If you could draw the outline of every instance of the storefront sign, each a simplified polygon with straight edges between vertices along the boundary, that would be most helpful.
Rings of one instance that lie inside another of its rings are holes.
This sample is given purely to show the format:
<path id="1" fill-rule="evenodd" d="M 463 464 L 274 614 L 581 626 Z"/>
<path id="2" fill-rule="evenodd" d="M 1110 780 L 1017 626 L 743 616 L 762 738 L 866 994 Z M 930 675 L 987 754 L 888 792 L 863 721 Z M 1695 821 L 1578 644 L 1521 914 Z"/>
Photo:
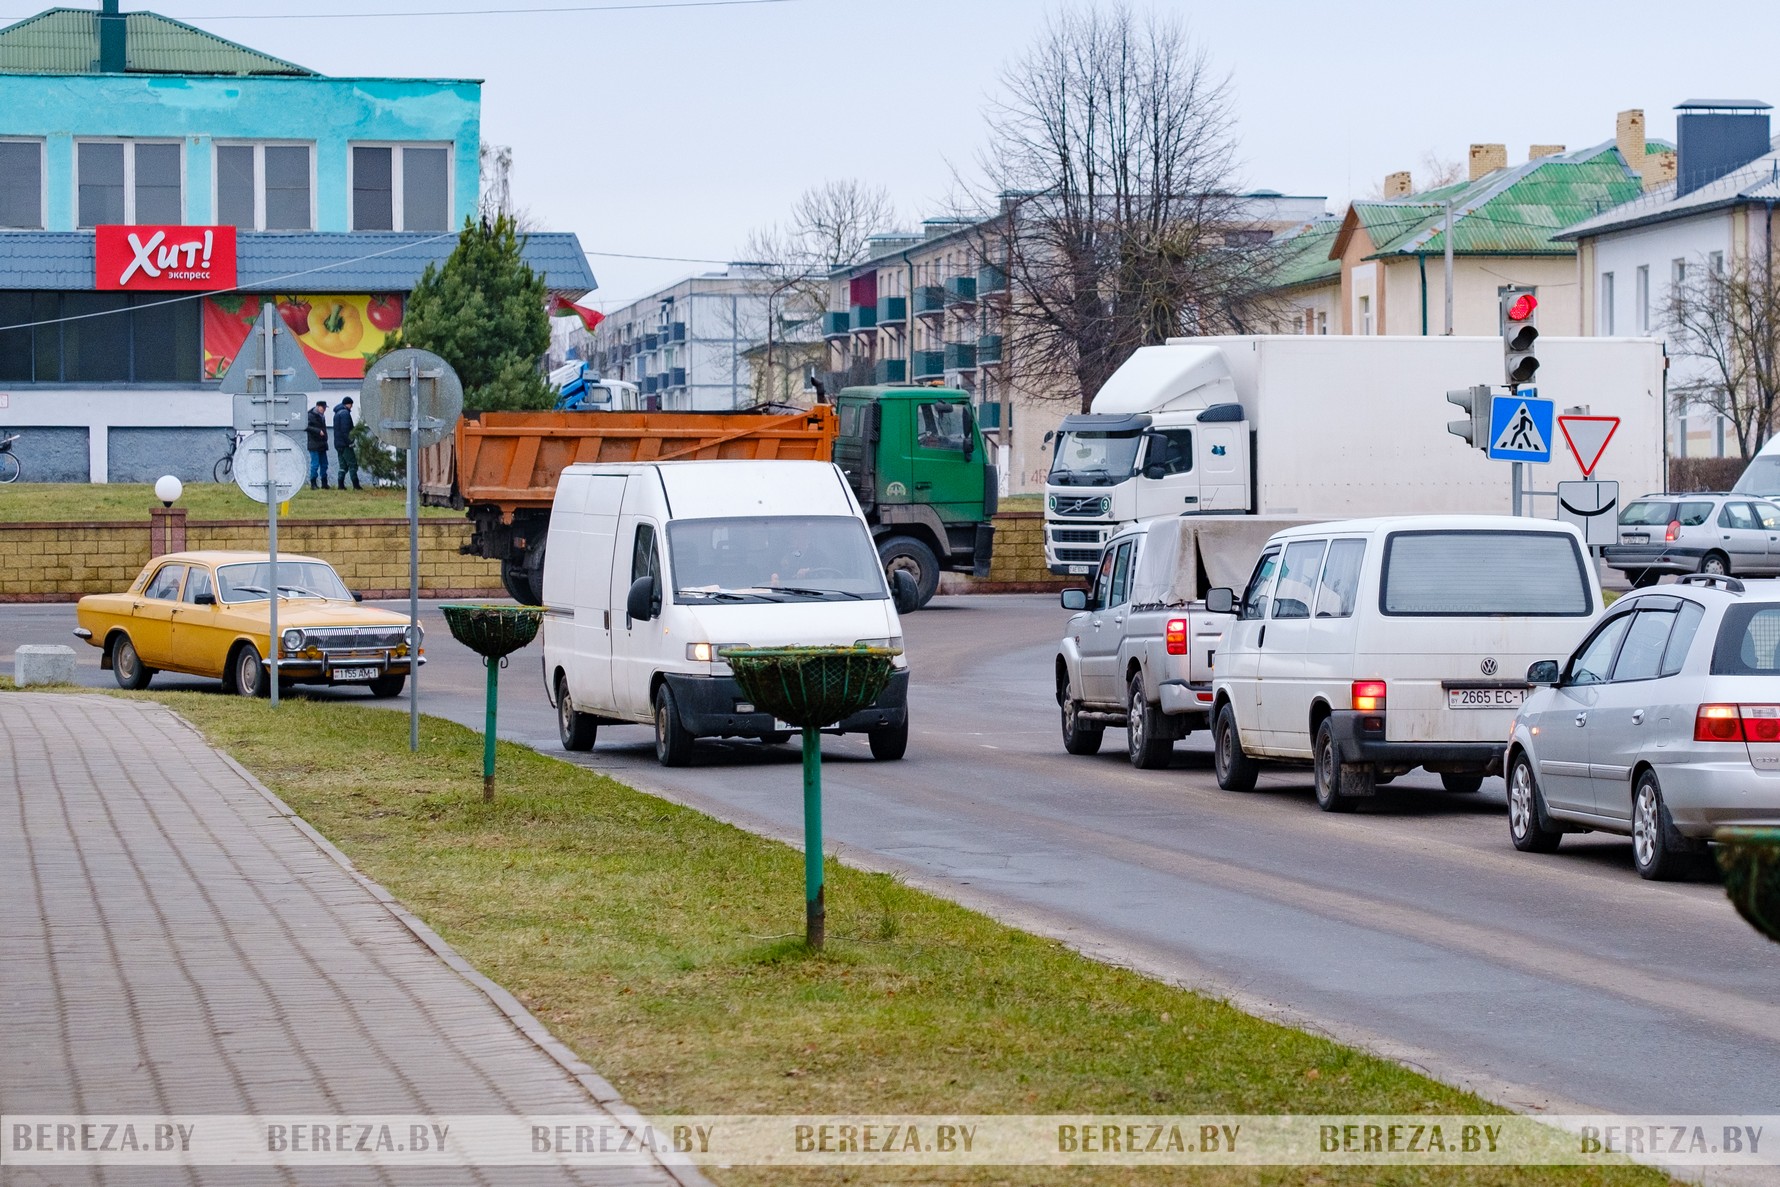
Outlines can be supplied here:
<path id="1" fill-rule="evenodd" d="M 237 282 L 236 228 L 232 226 L 147 226 L 98 226 L 96 230 L 96 289 L 110 291 L 220 290 L 233 288 Z"/>

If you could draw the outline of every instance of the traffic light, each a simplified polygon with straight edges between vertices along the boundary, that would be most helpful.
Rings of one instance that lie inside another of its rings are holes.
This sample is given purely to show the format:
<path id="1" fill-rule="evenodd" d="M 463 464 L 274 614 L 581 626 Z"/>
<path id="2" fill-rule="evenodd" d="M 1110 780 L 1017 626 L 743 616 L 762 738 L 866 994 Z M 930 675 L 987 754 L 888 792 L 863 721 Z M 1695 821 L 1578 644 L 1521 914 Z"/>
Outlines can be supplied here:
<path id="1" fill-rule="evenodd" d="M 1447 401 L 1468 411 L 1468 419 L 1450 421 L 1447 431 L 1464 439 L 1467 444 L 1480 449 L 1488 450 L 1491 413 L 1491 391 L 1488 385 L 1477 385 L 1467 389 L 1449 390 L 1446 394 Z"/>
<path id="2" fill-rule="evenodd" d="M 1499 290 L 1499 296 L 1506 382 L 1511 387 L 1531 381 L 1541 364 L 1533 352 L 1539 333 L 1537 327 L 1538 300 L 1533 289 L 1506 285 Z"/>

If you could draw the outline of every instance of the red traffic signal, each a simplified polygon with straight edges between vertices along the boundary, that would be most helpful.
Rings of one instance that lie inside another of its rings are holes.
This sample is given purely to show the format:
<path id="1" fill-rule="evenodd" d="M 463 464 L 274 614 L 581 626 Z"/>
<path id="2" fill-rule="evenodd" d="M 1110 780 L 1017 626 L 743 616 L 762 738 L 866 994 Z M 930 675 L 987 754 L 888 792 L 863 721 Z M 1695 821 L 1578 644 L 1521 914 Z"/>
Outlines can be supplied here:
<path id="1" fill-rule="evenodd" d="M 1522 293 L 1516 297 L 1506 312 L 1506 319 L 1513 322 L 1524 321 L 1531 317 L 1539 305 L 1536 296 L 1531 293 Z"/>

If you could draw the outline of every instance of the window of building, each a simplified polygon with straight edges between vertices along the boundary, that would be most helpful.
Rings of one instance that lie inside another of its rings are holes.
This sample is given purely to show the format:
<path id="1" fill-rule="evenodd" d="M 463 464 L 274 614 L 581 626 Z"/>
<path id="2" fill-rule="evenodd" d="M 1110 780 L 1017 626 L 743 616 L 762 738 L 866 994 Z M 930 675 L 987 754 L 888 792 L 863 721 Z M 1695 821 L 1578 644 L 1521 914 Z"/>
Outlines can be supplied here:
<path id="1" fill-rule="evenodd" d="M 1651 327 L 1650 310 L 1650 278 L 1648 265 L 1639 265 L 1635 272 L 1636 329 L 1640 333 L 1648 333 Z"/>
<path id="2" fill-rule="evenodd" d="M 312 194 L 312 151 L 307 144 L 219 144 L 216 149 L 216 216 L 219 222 L 247 230 L 311 230 L 314 224 Z"/>
<path id="3" fill-rule="evenodd" d="M 35 140 L 0 140 L 0 228 L 17 229 L 37 229 L 42 227 L 43 185 L 42 142 Z"/>
<path id="4" fill-rule="evenodd" d="M 1708 256 L 1709 272 L 1711 276 L 1716 277 L 1722 276 L 1724 272 L 1724 253 L 1720 251 L 1712 251 Z"/>
<path id="5" fill-rule="evenodd" d="M 1326 311 L 1317 313 L 1317 328 L 1316 333 L 1320 335 L 1327 335 L 1328 331 L 1328 320 Z"/>
<path id="6" fill-rule="evenodd" d="M 1372 323 L 1371 296 L 1362 294 L 1358 299 L 1358 310 L 1359 314 L 1357 332 L 1362 335 L 1369 335 L 1373 332 Z"/>
<path id="7" fill-rule="evenodd" d="M 1599 288 L 1599 306 L 1598 315 L 1599 333 L 1603 335 L 1612 335 L 1615 331 L 1614 302 L 1614 273 L 1601 273 Z"/>
<path id="8" fill-rule="evenodd" d="M 168 293 L 54 292 L 0 291 L 0 326 L 24 327 L 0 332 L 0 382 L 29 383 L 119 382 L 130 383 L 186 383 L 199 381 L 202 355 L 199 304 L 197 298 L 169 299 Z"/>
<path id="9" fill-rule="evenodd" d="M 181 224 L 184 220 L 182 181 L 183 148 L 178 142 L 118 141 L 78 141 L 76 147 L 77 222 L 81 228 L 119 224 Z"/>
<path id="10" fill-rule="evenodd" d="M 354 145 L 351 153 L 353 229 L 439 232 L 450 230 L 450 149 L 444 146 Z"/>
<path id="11" fill-rule="evenodd" d="M 1678 258 L 1671 262 L 1671 285 L 1673 290 L 1678 290 L 1685 283 L 1686 275 L 1686 264 L 1684 259 Z"/>

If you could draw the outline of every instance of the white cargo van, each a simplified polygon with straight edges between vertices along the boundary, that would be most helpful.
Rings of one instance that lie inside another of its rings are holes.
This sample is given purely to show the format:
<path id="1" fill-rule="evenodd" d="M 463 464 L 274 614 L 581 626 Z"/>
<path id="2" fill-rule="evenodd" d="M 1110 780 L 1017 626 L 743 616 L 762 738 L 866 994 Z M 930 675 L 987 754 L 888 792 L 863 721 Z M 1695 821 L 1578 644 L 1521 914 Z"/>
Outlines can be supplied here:
<path id="1" fill-rule="evenodd" d="M 865 521 L 841 470 L 827 462 L 718 460 L 645 464 L 575 464 L 562 471 L 551 514 L 543 584 L 543 665 L 547 692 L 557 709 L 562 745 L 572 751 L 592 748 L 599 724 L 653 724 L 658 758 L 666 766 L 686 765 L 698 737 L 729 736 L 784 742 L 792 729 L 748 703 L 719 652 L 729 646 L 854 645 L 902 647 L 900 622 Z M 867 732 L 874 758 L 899 759 L 906 748 L 908 669 L 900 655 L 891 682 L 873 705 L 842 722 L 830 732 Z"/>
<path id="2" fill-rule="evenodd" d="M 1256 757 L 1314 763 L 1318 803 L 1327 811 L 1349 810 L 1378 785 L 1419 766 L 1440 775 L 1448 791 L 1477 791 L 1486 775 L 1500 773 L 1506 740 L 1529 686 L 1525 676 L 1529 663 L 1574 649 L 1602 605 L 1597 573 L 1575 528 L 1551 521 L 1499 516 L 1418 516 L 1305 525 L 1277 533 L 1265 545 L 1216 656 L 1213 713 L 1214 765 L 1222 788 L 1248 791 L 1256 782 Z"/>

